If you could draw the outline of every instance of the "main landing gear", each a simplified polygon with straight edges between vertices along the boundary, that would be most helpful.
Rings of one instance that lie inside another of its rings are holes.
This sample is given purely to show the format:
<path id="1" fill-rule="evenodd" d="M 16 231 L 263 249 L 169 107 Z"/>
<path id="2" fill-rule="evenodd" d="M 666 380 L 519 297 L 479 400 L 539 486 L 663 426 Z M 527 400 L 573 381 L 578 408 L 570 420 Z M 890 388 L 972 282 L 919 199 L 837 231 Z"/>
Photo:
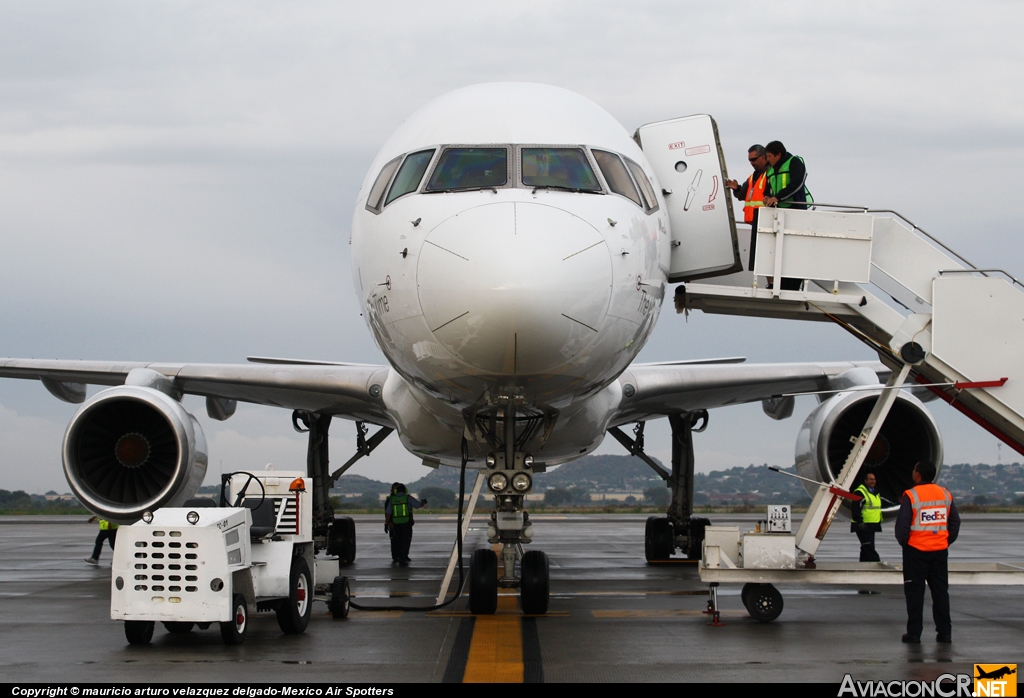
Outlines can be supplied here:
<path id="1" fill-rule="evenodd" d="M 332 419 L 331 415 L 297 410 L 292 413 L 293 428 L 300 433 L 308 433 L 307 458 L 307 474 L 313 481 L 313 535 L 315 551 L 326 549 L 328 554 L 337 556 L 340 564 L 351 564 L 356 558 L 356 532 L 354 520 L 350 517 L 336 517 L 330 502 L 330 489 L 343 473 L 361 458 L 370 454 L 394 429 L 382 426 L 370 438 L 366 438 L 368 429 L 363 422 L 356 422 L 357 451 L 344 465 L 332 473 L 329 464 L 329 445 L 328 434 Z"/>
<path id="2" fill-rule="evenodd" d="M 522 545 L 532 543 L 532 527 L 524 507 L 525 496 L 533 489 L 533 457 L 516 450 L 516 426 L 514 400 L 510 399 L 502 412 L 512 418 L 501 418 L 504 450 L 487 456 L 487 468 L 483 472 L 489 490 L 496 500 L 487 531 L 489 543 L 501 551 L 497 554 L 492 547 L 474 550 L 470 565 L 470 611 L 475 614 L 493 614 L 497 609 L 499 587 L 519 589 L 521 607 L 524 614 L 545 614 L 549 604 L 549 560 L 544 552 L 533 550 L 524 553 Z M 498 443 L 494 436 L 496 428 L 486 435 L 496 448 Z M 497 427 L 497 416 L 491 418 L 491 424 Z"/>
<path id="3" fill-rule="evenodd" d="M 702 432 L 707 427 L 708 415 L 706 410 L 669 415 L 669 420 L 672 431 L 672 469 L 669 473 L 644 452 L 644 422 L 639 422 L 634 429 L 634 438 L 630 438 L 618 427 L 609 428 L 609 433 L 627 448 L 631 454 L 642 459 L 666 481 L 670 490 L 671 499 L 666 516 L 652 516 L 648 518 L 645 531 L 645 556 L 648 562 L 667 561 L 677 549 L 693 560 L 701 558 L 705 529 L 711 524 L 710 519 L 692 516 L 693 508 L 694 454 L 692 432 Z"/>

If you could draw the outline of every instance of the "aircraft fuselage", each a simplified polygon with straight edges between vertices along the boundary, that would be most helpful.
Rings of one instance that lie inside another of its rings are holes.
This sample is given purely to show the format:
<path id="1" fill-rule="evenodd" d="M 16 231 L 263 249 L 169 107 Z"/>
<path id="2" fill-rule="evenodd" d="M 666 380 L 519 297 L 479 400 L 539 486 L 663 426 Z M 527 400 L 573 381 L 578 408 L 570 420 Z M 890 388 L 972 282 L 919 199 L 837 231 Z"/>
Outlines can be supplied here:
<path id="1" fill-rule="evenodd" d="M 597 447 L 604 435 L 607 416 L 619 401 L 616 379 L 645 345 L 665 295 L 670 226 L 654 173 L 640 148 L 608 113 L 578 95 L 551 86 L 515 84 L 478 86 L 455 91 L 432 102 L 407 120 L 381 150 L 363 184 L 352 225 L 353 277 L 368 327 L 396 373 L 383 390 L 407 448 L 426 457 L 454 455 L 437 443 L 437 420 L 451 428 L 453 440 L 461 439 L 465 414 L 514 397 L 523 409 L 558 413 L 555 428 L 544 448 L 544 461 L 562 461 Z M 562 446 L 559 432 L 573 431 Z"/>

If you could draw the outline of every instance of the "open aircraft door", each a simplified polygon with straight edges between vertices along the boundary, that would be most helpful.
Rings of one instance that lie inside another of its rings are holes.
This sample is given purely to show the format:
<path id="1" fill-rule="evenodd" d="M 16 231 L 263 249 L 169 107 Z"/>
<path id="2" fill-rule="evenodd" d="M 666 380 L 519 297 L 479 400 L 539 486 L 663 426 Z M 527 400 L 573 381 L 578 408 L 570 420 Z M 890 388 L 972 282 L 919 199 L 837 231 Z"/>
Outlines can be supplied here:
<path id="1" fill-rule="evenodd" d="M 670 220 L 672 245 L 668 281 L 677 282 L 729 274 L 742 270 L 730 191 L 725 187 L 726 169 L 714 120 L 708 115 L 696 115 L 644 125 L 638 129 L 635 137 L 648 159 L 663 190 Z"/>

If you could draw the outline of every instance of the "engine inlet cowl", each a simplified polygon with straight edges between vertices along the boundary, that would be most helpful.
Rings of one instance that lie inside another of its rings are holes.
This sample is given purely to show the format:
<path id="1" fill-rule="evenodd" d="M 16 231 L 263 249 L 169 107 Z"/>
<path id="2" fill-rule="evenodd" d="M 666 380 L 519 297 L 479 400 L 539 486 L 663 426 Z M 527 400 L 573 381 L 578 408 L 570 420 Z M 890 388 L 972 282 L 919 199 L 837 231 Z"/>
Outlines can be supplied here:
<path id="1" fill-rule="evenodd" d="M 942 444 L 936 423 L 927 408 L 913 395 L 901 390 L 883 424 L 851 489 L 856 488 L 869 470 L 876 474 L 879 494 L 892 505 L 883 501 L 883 511 L 895 512 L 905 489 L 913 487 L 912 472 L 917 461 L 932 461 L 939 470 L 942 464 Z M 841 471 L 853 447 L 853 440 L 858 437 L 880 394 L 881 390 L 840 393 L 819 405 L 806 419 L 798 435 L 796 449 L 796 465 L 799 475 L 821 482 L 831 482 Z M 817 488 L 805 482 L 808 493 L 813 497 Z"/>
<path id="2" fill-rule="evenodd" d="M 174 399 L 155 389 L 133 386 L 118 386 L 100 392 L 81 407 L 71 421 L 65 435 L 63 453 L 65 475 L 72 489 L 82 503 L 101 517 L 120 523 L 130 523 L 138 520 L 145 511 L 167 506 L 181 505 L 196 492 L 204 479 L 207 466 L 207 452 L 205 438 L 198 421 Z"/>

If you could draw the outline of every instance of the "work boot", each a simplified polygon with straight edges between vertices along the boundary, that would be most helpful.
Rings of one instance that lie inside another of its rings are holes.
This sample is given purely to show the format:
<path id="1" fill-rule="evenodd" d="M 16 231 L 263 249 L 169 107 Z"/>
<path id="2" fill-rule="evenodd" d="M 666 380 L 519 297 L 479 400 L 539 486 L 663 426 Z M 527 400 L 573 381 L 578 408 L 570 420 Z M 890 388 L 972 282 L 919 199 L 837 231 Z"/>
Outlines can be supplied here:
<path id="1" fill-rule="evenodd" d="M 912 636 L 908 634 L 904 634 L 902 637 L 902 642 L 908 644 L 920 644 L 920 638 Z"/>
<path id="2" fill-rule="evenodd" d="M 85 559 L 86 562 L 93 565 L 97 565 L 99 561 L 95 558 L 91 557 Z"/>
<path id="3" fill-rule="evenodd" d="M 937 634 L 936 639 L 937 643 L 947 644 L 951 644 L 952 640 L 950 635 L 945 635 Z"/>

